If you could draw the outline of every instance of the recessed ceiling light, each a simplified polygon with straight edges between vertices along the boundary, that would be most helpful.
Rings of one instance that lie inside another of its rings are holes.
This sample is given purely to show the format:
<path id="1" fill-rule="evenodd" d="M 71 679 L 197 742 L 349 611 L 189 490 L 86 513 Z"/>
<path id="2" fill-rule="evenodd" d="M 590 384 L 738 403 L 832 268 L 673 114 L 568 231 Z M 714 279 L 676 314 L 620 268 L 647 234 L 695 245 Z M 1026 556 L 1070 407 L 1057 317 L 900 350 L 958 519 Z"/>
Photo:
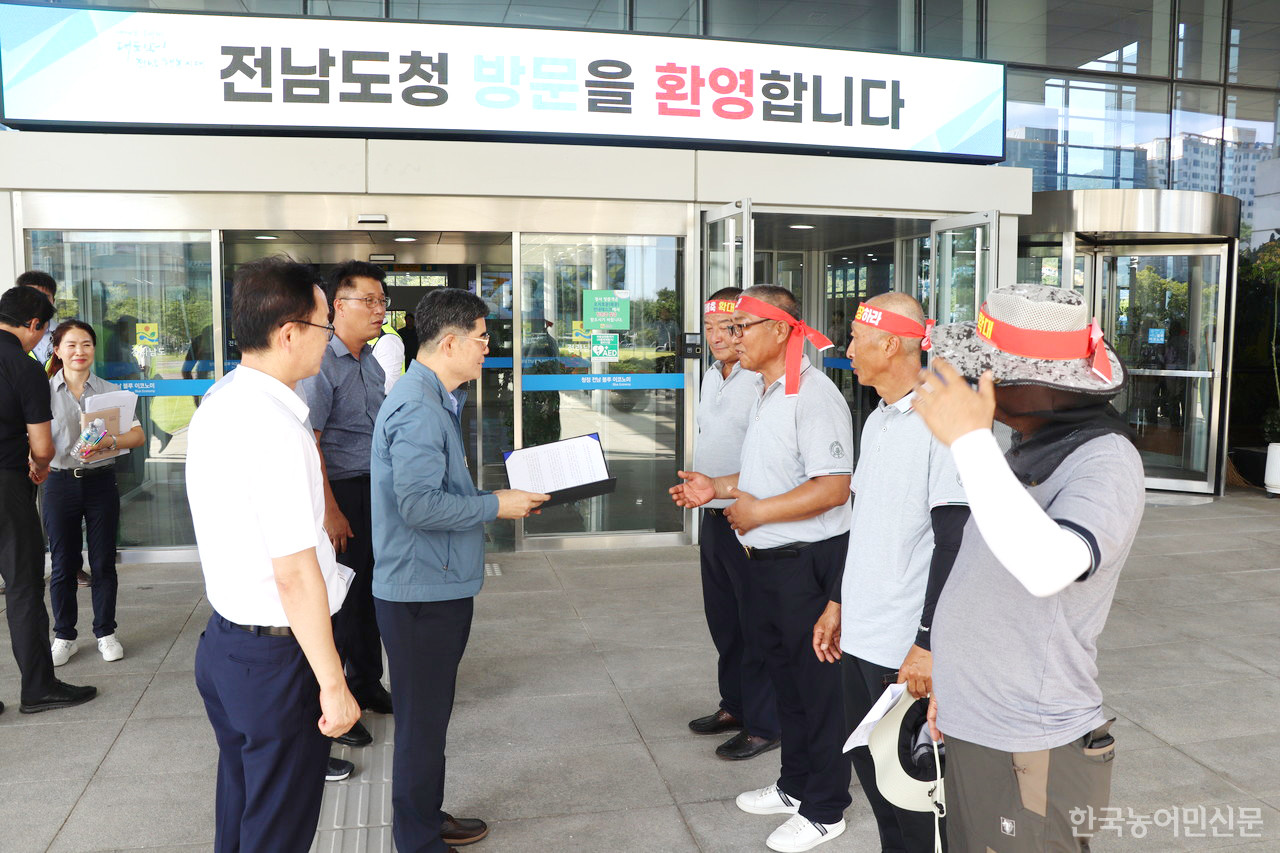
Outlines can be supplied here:
<path id="1" fill-rule="evenodd" d="M 795 230 L 811 230 L 815 228 L 815 226 L 807 224 L 793 224 L 788 227 Z"/>
<path id="2" fill-rule="evenodd" d="M 259 234 L 261 235 L 255 235 L 255 239 L 262 240 L 275 240 L 279 239 L 277 236 L 273 235 Z"/>
<path id="3" fill-rule="evenodd" d="M 400 236 L 394 238 L 394 242 L 416 242 L 416 238 L 411 236 Z"/>

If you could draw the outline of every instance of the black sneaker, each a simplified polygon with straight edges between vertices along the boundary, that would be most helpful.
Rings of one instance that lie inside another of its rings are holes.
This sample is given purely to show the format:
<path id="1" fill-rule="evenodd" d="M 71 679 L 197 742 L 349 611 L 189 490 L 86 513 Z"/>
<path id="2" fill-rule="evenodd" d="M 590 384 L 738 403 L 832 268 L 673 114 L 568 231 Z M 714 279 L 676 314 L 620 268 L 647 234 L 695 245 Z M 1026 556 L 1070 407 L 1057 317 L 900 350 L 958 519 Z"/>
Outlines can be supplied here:
<path id="1" fill-rule="evenodd" d="M 342 759 L 330 757 L 328 763 L 325 775 L 325 782 L 336 782 L 345 780 L 351 776 L 355 768 L 352 762 Z"/>

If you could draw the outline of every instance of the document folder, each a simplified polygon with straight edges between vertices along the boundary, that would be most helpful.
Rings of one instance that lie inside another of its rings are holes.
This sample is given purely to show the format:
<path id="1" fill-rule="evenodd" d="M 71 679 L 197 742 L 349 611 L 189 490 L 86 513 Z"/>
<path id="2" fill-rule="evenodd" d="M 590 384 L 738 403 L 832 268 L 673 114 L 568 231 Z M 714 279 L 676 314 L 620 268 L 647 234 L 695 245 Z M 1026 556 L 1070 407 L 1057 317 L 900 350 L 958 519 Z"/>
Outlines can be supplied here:
<path id="1" fill-rule="evenodd" d="M 543 507 L 559 505 L 615 492 L 617 479 L 610 476 L 598 432 L 549 443 L 505 452 L 504 460 L 511 488 L 552 495 Z"/>

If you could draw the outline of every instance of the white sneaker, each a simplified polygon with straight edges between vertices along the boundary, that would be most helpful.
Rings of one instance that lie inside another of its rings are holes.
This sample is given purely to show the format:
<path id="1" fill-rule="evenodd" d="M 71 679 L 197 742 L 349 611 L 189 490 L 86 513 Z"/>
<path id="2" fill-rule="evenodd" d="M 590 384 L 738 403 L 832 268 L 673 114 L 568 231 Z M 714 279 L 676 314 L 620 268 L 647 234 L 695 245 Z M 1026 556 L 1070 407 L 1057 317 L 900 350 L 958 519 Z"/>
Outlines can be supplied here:
<path id="1" fill-rule="evenodd" d="M 736 797 L 736 805 L 743 811 L 754 814 L 796 814 L 801 804 L 799 800 L 793 799 L 781 791 L 775 783 L 764 788 L 745 792 Z"/>
<path id="2" fill-rule="evenodd" d="M 801 853 L 812 849 L 841 835 L 847 826 L 844 818 L 833 824 L 823 824 L 815 823 L 797 813 L 769 836 L 766 843 L 769 848 L 780 853 Z"/>
<path id="3" fill-rule="evenodd" d="M 70 658 L 77 652 L 77 644 L 75 640 L 68 640 L 59 638 L 55 638 L 52 643 L 51 648 L 51 652 L 54 666 L 57 667 L 66 664 Z"/>
<path id="4" fill-rule="evenodd" d="M 124 650 L 114 633 L 97 639 L 98 648 L 104 660 L 108 662 L 118 661 L 124 657 Z"/>

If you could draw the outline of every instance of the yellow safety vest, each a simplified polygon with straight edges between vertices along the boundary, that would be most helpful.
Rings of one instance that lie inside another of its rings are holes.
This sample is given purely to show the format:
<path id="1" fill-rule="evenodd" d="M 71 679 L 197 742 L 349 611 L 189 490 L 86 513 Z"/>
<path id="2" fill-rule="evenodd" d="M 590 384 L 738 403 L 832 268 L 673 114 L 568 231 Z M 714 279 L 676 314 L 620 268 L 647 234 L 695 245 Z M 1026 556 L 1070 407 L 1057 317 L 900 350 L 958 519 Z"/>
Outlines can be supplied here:
<path id="1" fill-rule="evenodd" d="M 387 335 L 392 335 L 398 338 L 401 337 L 396 329 L 392 326 L 390 321 L 385 321 L 381 328 L 381 334 L 367 341 L 368 345 L 373 346 L 383 337 Z M 402 375 L 406 372 L 403 358 L 400 363 L 400 374 Z"/>

